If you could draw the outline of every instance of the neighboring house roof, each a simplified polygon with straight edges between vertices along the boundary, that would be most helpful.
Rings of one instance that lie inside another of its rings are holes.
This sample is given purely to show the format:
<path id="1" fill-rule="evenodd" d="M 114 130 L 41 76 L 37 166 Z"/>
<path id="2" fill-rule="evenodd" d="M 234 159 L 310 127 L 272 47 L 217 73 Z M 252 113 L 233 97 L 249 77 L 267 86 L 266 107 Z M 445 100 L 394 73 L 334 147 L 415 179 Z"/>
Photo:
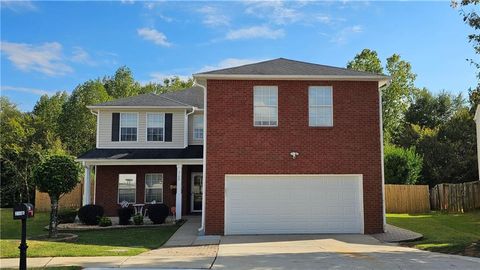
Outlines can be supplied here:
<path id="1" fill-rule="evenodd" d="M 100 159 L 117 160 L 124 160 L 147 159 L 201 159 L 203 156 L 203 145 L 191 145 L 186 148 L 180 149 L 94 149 L 89 151 L 78 157 L 78 161 L 83 161 Z"/>
<path id="2" fill-rule="evenodd" d="M 159 107 L 182 108 L 188 108 L 192 107 L 203 108 L 203 89 L 200 87 L 193 87 L 182 90 L 174 91 L 162 94 L 152 94 L 154 93 L 145 94 L 124 98 L 114 100 L 86 107 L 91 109 L 96 108 L 121 107 Z"/>
<path id="3" fill-rule="evenodd" d="M 279 58 L 271 60 L 234 67 L 205 72 L 194 74 L 194 78 L 242 78 L 249 77 L 254 79 L 269 78 L 277 78 L 306 79 L 310 78 L 329 79 L 349 79 L 381 81 L 388 81 L 389 77 L 382 74 L 371 73 L 352 70 L 350 69 L 297 61 L 283 58 Z"/>

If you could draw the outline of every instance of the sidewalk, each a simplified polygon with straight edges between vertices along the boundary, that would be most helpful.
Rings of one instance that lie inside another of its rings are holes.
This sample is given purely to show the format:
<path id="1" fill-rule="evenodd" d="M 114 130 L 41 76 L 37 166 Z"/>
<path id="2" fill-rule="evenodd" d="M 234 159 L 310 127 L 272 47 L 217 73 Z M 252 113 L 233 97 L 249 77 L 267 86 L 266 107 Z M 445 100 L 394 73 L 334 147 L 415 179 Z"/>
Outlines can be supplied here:
<path id="1" fill-rule="evenodd" d="M 184 225 L 178 229 L 172 237 L 161 248 L 152 250 L 135 256 L 115 256 L 93 257 L 53 257 L 27 258 L 27 266 L 30 268 L 58 267 L 59 266 L 80 266 L 86 268 L 157 268 L 210 268 L 217 255 L 219 238 L 206 238 L 198 237 L 198 229 L 200 226 L 200 218 L 196 216 L 190 216 Z M 19 264 L 19 258 L 13 259 L 0 259 L 0 268 L 12 268 L 17 269 Z"/>
<path id="2" fill-rule="evenodd" d="M 386 230 L 384 233 L 374 234 L 372 236 L 382 242 L 392 243 L 401 242 L 414 241 L 422 238 L 423 236 L 422 234 L 401 228 L 388 224 L 386 224 Z"/>

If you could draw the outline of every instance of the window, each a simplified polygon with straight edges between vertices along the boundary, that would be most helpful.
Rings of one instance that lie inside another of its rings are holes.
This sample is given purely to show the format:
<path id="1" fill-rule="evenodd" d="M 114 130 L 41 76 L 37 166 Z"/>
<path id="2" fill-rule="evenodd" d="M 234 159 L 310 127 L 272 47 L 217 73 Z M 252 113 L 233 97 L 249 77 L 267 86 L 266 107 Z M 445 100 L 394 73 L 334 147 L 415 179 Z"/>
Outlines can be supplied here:
<path id="1" fill-rule="evenodd" d="M 309 96 L 308 100 L 309 104 L 309 126 L 333 126 L 333 106 L 332 87 L 328 86 L 310 86 L 309 89 Z"/>
<path id="2" fill-rule="evenodd" d="M 254 126 L 278 126 L 278 86 L 254 86 Z"/>
<path id="3" fill-rule="evenodd" d="M 204 123 L 204 116 L 202 115 L 194 115 L 193 120 L 193 136 L 194 140 L 203 140 L 203 136 L 204 128 L 203 129 Z"/>
<path id="4" fill-rule="evenodd" d="M 147 113 L 147 141 L 163 141 L 164 139 L 164 125 L 165 123 L 164 118 L 164 114 L 162 113 Z"/>
<path id="5" fill-rule="evenodd" d="M 121 113 L 120 116 L 120 140 L 123 141 L 136 141 L 137 139 L 137 120 L 138 114 L 136 113 Z"/>
<path id="6" fill-rule="evenodd" d="M 145 177 L 145 203 L 162 203 L 163 201 L 163 174 L 156 173 L 154 174 L 146 174 Z"/>
<path id="7" fill-rule="evenodd" d="M 121 203 L 125 201 L 129 203 L 135 203 L 136 201 L 136 174 L 119 174 L 118 185 L 118 203 Z"/>

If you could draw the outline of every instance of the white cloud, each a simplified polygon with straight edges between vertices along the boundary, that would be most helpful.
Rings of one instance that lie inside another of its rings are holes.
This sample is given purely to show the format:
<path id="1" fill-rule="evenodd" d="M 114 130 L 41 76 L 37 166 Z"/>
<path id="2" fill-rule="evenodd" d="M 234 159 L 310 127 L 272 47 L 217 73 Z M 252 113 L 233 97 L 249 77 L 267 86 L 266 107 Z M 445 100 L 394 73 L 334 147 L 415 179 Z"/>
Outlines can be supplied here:
<path id="1" fill-rule="evenodd" d="M 236 30 L 232 30 L 227 33 L 225 38 L 229 40 L 248 39 L 256 38 L 275 39 L 281 38 L 285 36 L 285 33 L 283 29 L 273 29 L 267 26 L 251 26 L 253 27 L 241 28 Z"/>
<path id="2" fill-rule="evenodd" d="M 33 11 L 37 10 L 37 7 L 31 2 L 33 1 L 5 1 L 1 0 L 0 3 L 1 8 L 6 8 L 11 10 L 15 12 Z"/>
<path id="3" fill-rule="evenodd" d="M 2 41 L 0 44 L 0 51 L 8 56 L 7 57 L 15 67 L 23 71 L 34 71 L 42 73 L 49 76 L 55 76 L 64 75 L 74 71 L 71 67 L 65 64 L 65 60 L 62 54 L 62 45 L 57 42 L 51 42 L 36 46 L 31 44 L 21 43 L 15 43 Z"/>
<path id="4" fill-rule="evenodd" d="M 133 0 L 121 0 L 120 2 L 123 4 L 133 4 L 136 2 Z"/>
<path id="5" fill-rule="evenodd" d="M 191 77 L 187 75 L 178 75 L 170 74 L 159 72 L 153 72 L 149 74 L 150 78 L 150 80 L 146 82 L 142 83 L 144 84 L 151 83 L 149 82 L 158 83 L 162 83 L 163 85 L 163 81 L 168 78 L 177 77 L 181 78 L 180 79 L 185 81 L 189 79 Z"/>
<path id="6" fill-rule="evenodd" d="M 213 70 L 222 69 L 233 67 L 240 66 L 257 62 L 264 61 L 263 59 L 249 59 L 231 58 L 227 58 L 214 65 L 207 65 L 198 70 L 197 72 L 204 72 Z"/>
<path id="7" fill-rule="evenodd" d="M 230 23 L 230 18 L 224 14 L 221 13 L 217 8 L 210 6 L 205 6 L 200 9 L 199 10 L 200 13 L 204 14 L 203 24 L 213 27 L 218 26 L 228 26 Z"/>
<path id="8" fill-rule="evenodd" d="M 90 65 L 92 66 L 97 64 L 96 63 L 91 57 L 89 53 L 82 48 L 77 46 L 78 47 L 74 47 L 73 50 L 72 55 L 70 59 L 72 62 Z"/>
<path id="9" fill-rule="evenodd" d="M 341 44 L 345 44 L 348 40 L 351 37 L 356 34 L 359 34 L 363 32 L 363 27 L 360 25 L 353 25 L 355 26 L 346 27 L 341 30 L 335 35 L 332 37 L 330 41 L 334 43 Z"/>
<path id="10" fill-rule="evenodd" d="M 160 32 L 153 28 L 139 28 L 141 29 L 137 29 L 137 34 L 143 38 L 143 39 L 151 41 L 158 45 L 167 47 L 172 46 L 170 45 L 172 44 L 167 41 L 167 37 L 161 32 Z"/>
<path id="11" fill-rule="evenodd" d="M 298 21 L 303 18 L 304 14 L 292 6 L 292 4 L 298 4 L 296 3 L 286 3 L 280 0 L 276 0 L 274 1 L 244 1 L 247 5 L 245 12 L 250 15 L 253 15 L 260 18 L 264 18 L 269 20 L 269 22 L 277 24 L 285 24 L 292 23 Z M 303 6 L 304 4 L 299 5 Z"/>
<path id="12" fill-rule="evenodd" d="M 52 95 L 56 93 L 53 91 L 47 91 L 42 89 L 30 88 L 22 87 L 6 86 L 2 86 L 4 85 L 0 86 L 1 91 L 13 91 L 27 93 L 38 95 Z"/>

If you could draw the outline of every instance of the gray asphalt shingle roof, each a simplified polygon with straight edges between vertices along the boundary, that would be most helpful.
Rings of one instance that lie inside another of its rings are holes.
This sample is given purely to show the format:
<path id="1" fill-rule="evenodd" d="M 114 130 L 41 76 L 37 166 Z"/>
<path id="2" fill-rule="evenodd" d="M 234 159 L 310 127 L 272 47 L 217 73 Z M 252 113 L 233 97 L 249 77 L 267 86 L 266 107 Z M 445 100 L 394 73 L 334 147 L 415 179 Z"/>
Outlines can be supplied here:
<path id="1" fill-rule="evenodd" d="M 100 107 L 119 106 L 147 106 L 170 107 L 188 107 L 195 106 L 193 107 L 203 108 L 203 89 L 199 87 L 193 87 L 182 90 L 175 91 L 162 94 L 152 94 L 154 93 L 145 94 L 124 98 L 114 100 L 94 105 L 93 107 L 100 106 Z"/>
<path id="2" fill-rule="evenodd" d="M 314 75 L 323 76 L 384 76 L 383 74 L 379 74 L 366 72 L 362 72 L 344 68 L 323 65 L 298 61 L 282 58 L 278 58 L 276 59 L 229 68 L 222 69 L 199 73 L 194 75 L 268 75 L 291 75 L 316 76 Z"/>

